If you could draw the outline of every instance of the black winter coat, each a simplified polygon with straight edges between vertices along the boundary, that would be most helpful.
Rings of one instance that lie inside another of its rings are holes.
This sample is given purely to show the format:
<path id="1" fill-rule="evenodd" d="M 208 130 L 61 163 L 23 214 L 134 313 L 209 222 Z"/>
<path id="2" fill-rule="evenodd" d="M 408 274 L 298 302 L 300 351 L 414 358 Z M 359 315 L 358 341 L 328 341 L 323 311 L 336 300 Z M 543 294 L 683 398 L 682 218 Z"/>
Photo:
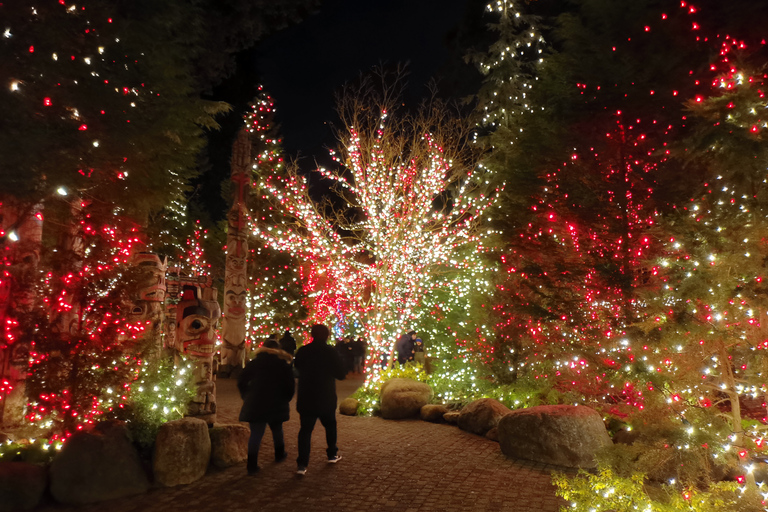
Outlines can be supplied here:
<path id="1" fill-rule="evenodd" d="M 289 403 L 294 394 L 295 384 L 291 366 L 292 356 L 282 350 L 263 347 L 256 350 L 256 356 L 244 368 L 238 380 L 237 387 L 244 402 L 239 417 L 239 421 L 250 422 L 288 421 L 290 412 Z"/>
<path id="2" fill-rule="evenodd" d="M 346 375 L 346 368 L 336 349 L 324 341 L 314 340 L 312 342 L 301 347 L 296 354 L 294 365 L 298 373 L 297 411 L 301 413 L 318 414 L 334 414 L 337 403 L 335 380 L 343 380 Z"/>
<path id="3" fill-rule="evenodd" d="M 286 352 L 293 356 L 295 354 L 297 346 L 296 341 L 290 334 L 286 334 L 279 340 L 280 348 Z"/>

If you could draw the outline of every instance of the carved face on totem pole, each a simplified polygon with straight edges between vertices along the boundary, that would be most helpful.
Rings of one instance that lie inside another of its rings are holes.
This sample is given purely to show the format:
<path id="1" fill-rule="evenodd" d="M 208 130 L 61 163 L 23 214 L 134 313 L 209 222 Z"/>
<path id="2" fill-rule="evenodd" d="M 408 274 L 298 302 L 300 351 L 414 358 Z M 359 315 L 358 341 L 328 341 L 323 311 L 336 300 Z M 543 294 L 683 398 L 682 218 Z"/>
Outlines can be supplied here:
<path id="1" fill-rule="evenodd" d="M 140 252 L 133 255 L 131 263 L 138 273 L 137 280 L 137 289 L 133 297 L 128 314 L 128 319 L 130 323 L 144 327 L 142 331 L 134 331 L 124 337 L 134 340 L 145 338 L 152 333 L 151 339 L 159 340 L 160 333 L 163 329 L 163 320 L 164 314 L 163 307 L 166 294 L 166 276 L 167 262 L 161 260 L 156 254 L 147 252 Z"/>
<path id="2" fill-rule="evenodd" d="M 161 261 L 159 257 L 154 253 L 142 252 L 135 255 L 133 259 L 133 265 L 139 269 L 141 273 L 139 281 L 139 287 L 138 300 L 157 302 L 164 302 L 166 294 L 166 282 L 167 260 Z"/>
<path id="3" fill-rule="evenodd" d="M 218 320 L 222 314 L 215 296 L 216 290 L 212 288 L 201 289 L 198 285 L 184 285 L 181 297 L 176 309 L 178 325 L 176 345 L 182 353 L 190 357 L 195 363 L 195 372 L 198 389 L 197 394 L 189 406 L 188 415 L 200 417 L 210 423 L 214 422 L 216 410 L 215 387 L 215 362 L 213 358 L 216 350 L 216 329 Z"/>
<path id="4" fill-rule="evenodd" d="M 227 289 L 234 288 L 240 288 L 245 289 L 247 277 L 246 274 L 246 257 L 227 256 L 226 263 L 226 269 L 225 286 Z"/>
<path id="5" fill-rule="evenodd" d="M 178 323 L 177 344 L 181 352 L 195 359 L 204 358 L 212 358 L 215 352 L 217 322 L 221 314 L 220 308 L 216 300 L 202 300 L 200 287 L 185 285 L 182 295 L 177 307 L 177 319 Z"/>
<path id="6" fill-rule="evenodd" d="M 246 309 L 246 291 L 244 290 L 240 291 L 228 290 L 224 299 L 227 312 L 227 317 L 233 320 L 240 320 L 244 317 Z"/>
<path id="7" fill-rule="evenodd" d="M 246 333 L 246 324 L 245 320 L 246 310 L 246 297 L 247 293 L 245 289 L 241 287 L 226 290 L 224 301 L 225 306 L 224 309 L 225 312 L 223 334 L 225 346 L 227 350 L 227 360 L 222 359 L 223 364 L 237 364 L 242 358 L 244 353 Z"/>

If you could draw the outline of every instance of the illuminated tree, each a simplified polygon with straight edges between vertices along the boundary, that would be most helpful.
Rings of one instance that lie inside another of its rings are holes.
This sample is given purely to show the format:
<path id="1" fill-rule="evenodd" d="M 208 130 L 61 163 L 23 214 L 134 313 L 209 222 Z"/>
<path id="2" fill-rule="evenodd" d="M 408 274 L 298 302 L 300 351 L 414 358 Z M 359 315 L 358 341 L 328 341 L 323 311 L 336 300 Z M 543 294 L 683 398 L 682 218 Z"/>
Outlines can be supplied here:
<path id="1" fill-rule="evenodd" d="M 314 319 L 335 322 L 340 312 L 363 325 L 373 353 L 371 362 L 379 362 L 398 332 L 410 327 L 424 299 L 437 284 L 440 273 L 463 264 L 457 259 L 459 249 L 480 242 L 488 231 L 481 226 L 483 215 L 494 199 L 495 191 L 489 186 L 487 173 L 475 165 L 476 153 L 469 144 L 470 130 L 462 120 L 451 116 L 443 103 L 435 99 L 423 104 L 416 114 L 408 114 L 399 108 L 399 84 L 382 75 L 381 90 L 365 78 L 359 87 L 349 88 L 337 103 L 342 126 L 338 133 L 339 149 L 333 153 L 339 168 L 317 170 L 331 184 L 332 196 L 319 203 L 311 198 L 306 178 L 291 169 L 285 177 L 276 175 L 266 177 L 264 184 L 275 206 L 283 216 L 281 224 L 258 230 L 258 234 L 274 248 L 288 252 L 308 267 L 313 303 L 310 307 Z"/>
<path id="2" fill-rule="evenodd" d="M 248 309 L 251 335 L 255 338 L 264 337 L 288 329 L 295 330 L 306 318 L 304 286 L 302 275 L 304 271 L 289 254 L 276 250 L 256 236 L 249 244 L 250 252 L 248 265 L 249 273 L 249 297 Z M 263 180 L 270 176 L 285 176 L 285 169 L 283 152 L 274 119 L 275 106 L 272 98 L 262 90 L 251 106 L 251 110 L 245 117 L 246 125 L 250 130 L 254 185 L 249 201 L 251 221 L 255 229 L 263 230 L 280 224 L 276 216 L 278 212 L 264 195 Z"/>
<path id="3" fill-rule="evenodd" d="M 692 200 L 679 204 L 679 213 L 668 217 L 665 226 L 670 234 L 665 242 L 665 252 L 654 269 L 660 281 L 660 293 L 647 299 L 655 314 L 651 327 L 659 331 L 658 343 L 649 348 L 645 370 L 668 403 L 683 418 L 700 416 L 700 411 L 708 412 L 703 421 L 689 420 L 690 436 L 713 435 L 719 440 L 710 450 L 725 464 L 738 465 L 740 482 L 748 482 L 747 489 L 754 492 L 757 487 L 751 468 L 757 456 L 762 458 L 767 419 L 765 409 L 768 371 L 763 350 L 768 349 L 765 317 L 768 313 L 768 290 L 765 286 L 765 262 L 768 257 L 765 234 L 768 229 L 768 213 L 765 208 L 766 170 L 768 163 L 765 141 L 766 121 L 761 114 L 766 105 L 764 92 L 768 76 L 762 71 L 766 53 L 758 41 L 721 38 L 720 58 L 710 68 L 717 76 L 708 80 L 712 92 L 689 99 L 692 133 L 681 145 L 681 160 L 702 179 Z M 710 420 L 718 416 L 726 419 L 726 426 Z"/>
<path id="4" fill-rule="evenodd" d="M 194 175 L 203 127 L 216 127 L 213 116 L 227 106 L 195 98 L 188 54 L 197 36 L 188 28 L 199 11 L 174 2 L 152 5 L 153 17 L 147 18 L 148 6 L 141 2 L 124 3 L 95 0 L 77 4 L 45 3 L 35 6 L 13 2 L 0 6 L 4 22 L 0 61 L 6 81 L 0 89 L 0 152 L 5 155 L 0 165 L 0 210 L 4 267 L 0 313 L 4 327 L 0 350 L 3 379 L 15 370 L 21 381 L 10 385 L 23 392 L 24 377 L 31 372 L 29 417 L 68 433 L 94 410 L 116 379 L 125 379 L 139 362 L 138 358 L 120 359 L 119 354 L 136 349 L 132 329 L 144 329 L 128 315 L 135 282 L 126 264 L 132 250 L 168 247 L 182 235 L 186 182 Z M 113 360 L 117 370 L 107 371 Z"/>
<path id="5" fill-rule="evenodd" d="M 643 260 L 653 249 L 648 231 L 658 220 L 660 166 L 668 156 L 660 149 L 671 141 L 680 119 L 679 83 L 689 83 L 685 62 L 702 64 L 701 55 L 693 62 L 689 55 L 696 53 L 681 43 L 689 31 L 677 32 L 689 22 L 683 14 L 666 15 L 655 2 L 633 2 L 630 7 L 600 0 L 585 0 L 560 13 L 545 39 L 555 42 L 539 61 L 535 47 L 542 39 L 534 28 L 523 29 L 526 53 L 515 55 L 535 76 L 519 75 L 526 85 L 526 97 L 497 94 L 493 116 L 485 115 L 500 127 L 488 138 L 494 149 L 488 164 L 496 173 L 509 178 L 509 200 L 517 214 L 505 216 L 503 230 L 509 235 L 502 259 L 507 277 L 493 306 L 498 316 L 496 357 L 507 364 L 508 374 L 499 378 L 513 380 L 521 375 L 543 380 L 562 389 L 601 396 L 612 391 L 614 372 L 628 356 L 623 340 L 644 313 L 637 303 L 637 289 L 646 285 L 650 273 Z M 494 46 L 490 53 L 489 77 L 503 62 Z M 515 11 L 509 6 L 499 11 L 502 19 Z M 666 59 L 655 58 L 663 48 L 671 48 Z M 527 26 L 536 21 L 521 15 Z M 662 197 L 670 192 L 664 186 Z"/>
<path id="6" fill-rule="evenodd" d="M 649 217 L 638 241 L 649 244 L 632 262 L 632 317 L 617 325 L 615 342 L 603 334 L 601 348 L 588 353 L 605 354 L 601 372 L 614 387 L 596 389 L 605 393 L 596 403 L 630 423 L 635 433 L 632 446 L 616 445 L 600 457 L 605 466 L 599 476 L 575 478 L 572 490 L 594 480 L 569 497 L 574 510 L 624 507 L 603 490 L 616 489 L 634 479 L 636 489 L 646 478 L 669 483 L 658 494 L 640 493 L 650 502 L 675 502 L 659 498 L 671 492 L 683 497 L 670 509 L 680 510 L 721 499 L 722 510 L 764 510 L 764 487 L 755 482 L 754 462 L 762 457 L 765 430 L 764 391 L 765 381 L 763 316 L 767 313 L 764 288 L 766 215 L 763 210 L 766 164 L 763 111 L 765 107 L 764 41 L 761 35 L 746 40 L 734 39 L 723 27 L 727 20 L 713 4 L 700 17 L 698 7 L 682 1 L 674 11 L 649 1 L 622 37 L 615 37 L 617 51 L 628 51 L 630 41 L 643 41 L 641 33 L 679 38 L 680 46 L 670 45 L 665 59 L 626 59 L 644 64 L 632 80 L 616 92 L 628 95 L 621 115 L 631 114 L 633 131 L 651 125 L 651 130 L 642 130 L 647 157 L 638 156 L 636 161 L 649 163 L 648 175 L 654 190 L 649 197 L 657 214 Z M 663 81 L 651 87 L 646 101 L 629 102 L 644 75 L 663 76 Z M 716 482 L 727 469 L 739 468 L 735 478 L 743 487 Z M 576 383 L 592 385 L 595 381 L 584 372 L 578 376 L 567 374 Z M 667 74 L 650 73 L 654 65 L 678 65 Z M 594 154 L 604 154 L 607 145 L 594 136 Z M 679 106 L 653 97 L 678 97 Z M 561 198 L 573 190 L 557 182 Z M 586 238 L 608 249 L 598 234 Z M 594 290 L 612 296 L 609 283 Z M 600 2 L 583 2 L 583 6 L 600 6 Z M 589 81 L 578 81 L 587 93 Z M 594 311 L 587 302 L 581 309 Z M 646 108 L 646 114 L 629 108 Z"/>

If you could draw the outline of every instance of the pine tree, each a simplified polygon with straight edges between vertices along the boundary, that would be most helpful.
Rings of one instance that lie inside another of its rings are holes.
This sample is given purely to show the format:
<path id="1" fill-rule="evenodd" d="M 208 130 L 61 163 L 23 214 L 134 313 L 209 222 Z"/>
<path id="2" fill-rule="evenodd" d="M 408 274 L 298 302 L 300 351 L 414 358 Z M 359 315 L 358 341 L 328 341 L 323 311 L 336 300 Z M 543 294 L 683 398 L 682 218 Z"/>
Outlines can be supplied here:
<path id="1" fill-rule="evenodd" d="M 537 68 L 526 98 L 528 110 L 509 139 L 513 144 L 494 143 L 495 151 L 506 166 L 494 171 L 520 177 L 536 187 L 508 188 L 514 205 L 527 205 L 513 216 L 506 233 L 512 233 L 502 261 L 509 279 L 500 285 L 497 333 L 513 356 L 510 373 L 539 379 L 545 378 L 562 390 L 588 391 L 597 396 L 622 393 L 610 377 L 628 356 L 623 340 L 642 313 L 638 306 L 636 289 L 645 285 L 649 273 L 641 260 L 653 249 L 648 231 L 656 221 L 660 201 L 657 187 L 658 167 L 667 159 L 663 149 L 678 126 L 680 109 L 676 79 L 686 83 L 688 69 L 680 64 L 696 52 L 678 43 L 684 37 L 675 31 L 688 22 L 681 13 L 665 14 L 656 1 L 634 2 L 629 6 L 598 0 L 585 0 L 561 12 L 544 38 L 554 43 Z M 653 58 L 661 48 L 676 48 L 666 59 Z"/>
<path id="2" fill-rule="evenodd" d="M 0 152 L 5 155 L 0 166 L 0 191 L 4 273 L 2 280 L 11 289 L 0 303 L 0 315 L 5 326 L 2 343 L 3 377 L 13 368 L 22 375 L 29 373 L 30 417 L 60 431 L 70 431 L 91 419 L 108 388 L 115 390 L 116 379 L 126 382 L 138 363 L 132 330 L 147 327 L 132 320 L 129 312 L 137 277 L 128 269 L 129 251 L 167 244 L 177 234 L 187 180 L 194 175 L 203 127 L 216 127 L 213 116 L 225 106 L 195 98 L 188 53 L 200 39 L 191 22 L 202 13 L 180 1 L 160 4 L 92 0 L 80 5 L 49 2 L 33 7 L 16 2 L 0 5 L 4 23 L 1 63 L 8 81 L 0 91 Z M 16 391 L 22 390 L 23 382 L 16 382 Z"/>
<path id="3" fill-rule="evenodd" d="M 250 295 L 249 304 L 250 332 L 255 339 L 268 336 L 286 329 L 296 330 L 306 317 L 306 307 L 303 276 L 306 270 L 288 254 L 276 250 L 254 236 L 250 243 L 249 276 Z M 251 110 L 246 116 L 246 124 L 251 132 L 254 184 L 249 202 L 253 229 L 260 230 L 275 228 L 280 222 L 276 215 L 279 211 L 272 206 L 268 199 L 264 181 L 270 176 L 284 176 L 286 171 L 283 151 L 274 119 L 275 107 L 274 100 L 260 88 L 260 92 L 251 105 Z"/>
<path id="4" fill-rule="evenodd" d="M 664 399 L 672 404 L 697 434 L 715 436 L 710 451 L 724 463 L 738 467 L 740 481 L 747 483 L 747 496 L 756 492 L 755 477 L 751 470 L 756 457 L 762 457 L 766 417 L 766 365 L 761 351 L 767 348 L 764 318 L 768 311 L 764 281 L 767 252 L 764 237 L 768 222 L 764 204 L 767 162 L 764 131 L 767 125 L 761 114 L 766 105 L 764 90 L 768 76 L 762 69 L 766 54 L 760 41 L 735 39 L 727 36 L 713 40 L 721 42 L 719 59 L 710 68 L 715 77 L 700 78 L 711 85 L 711 93 L 689 99 L 691 135 L 680 143 L 680 160 L 703 179 L 698 184 L 698 195 L 678 205 L 679 214 L 667 216 L 665 226 L 669 233 L 663 256 L 657 262 L 661 293 L 647 300 L 655 313 L 653 329 L 658 330 L 658 342 L 649 353 L 647 364 L 659 374 L 653 381 Z M 712 419 L 723 415 L 728 422 L 724 425 Z"/>

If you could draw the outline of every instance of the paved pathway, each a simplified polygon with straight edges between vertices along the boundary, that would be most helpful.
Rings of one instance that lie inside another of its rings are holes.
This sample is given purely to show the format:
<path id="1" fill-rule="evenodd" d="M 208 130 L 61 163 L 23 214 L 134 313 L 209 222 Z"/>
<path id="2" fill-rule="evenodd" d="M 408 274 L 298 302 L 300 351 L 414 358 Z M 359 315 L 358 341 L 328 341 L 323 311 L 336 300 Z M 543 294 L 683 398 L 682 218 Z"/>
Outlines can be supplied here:
<path id="1" fill-rule="evenodd" d="M 145 495 L 80 507 L 47 506 L 42 511 L 127 512 L 282 512 L 295 511 L 372 512 L 452 512 L 464 511 L 556 512 L 564 502 L 555 496 L 550 480 L 550 471 L 558 467 L 507 459 L 500 451 L 498 443 L 464 432 L 453 426 L 412 420 L 388 421 L 376 418 L 338 416 L 339 449 L 343 459 L 335 465 L 325 463 L 325 441 L 322 428 L 318 422 L 314 433 L 310 464 L 306 476 L 295 476 L 295 464 L 298 417 L 294 409 L 285 427 L 288 460 L 278 464 L 272 461 L 272 441 L 268 431 L 261 450 L 260 471 L 256 476 L 247 476 L 244 463 L 224 470 L 210 469 L 204 478 L 191 484 L 169 488 L 155 488 Z M 235 422 L 240 404 L 233 381 L 219 381 L 219 422 Z M 362 381 L 358 379 L 349 379 L 337 385 L 340 398 L 351 394 Z"/>

